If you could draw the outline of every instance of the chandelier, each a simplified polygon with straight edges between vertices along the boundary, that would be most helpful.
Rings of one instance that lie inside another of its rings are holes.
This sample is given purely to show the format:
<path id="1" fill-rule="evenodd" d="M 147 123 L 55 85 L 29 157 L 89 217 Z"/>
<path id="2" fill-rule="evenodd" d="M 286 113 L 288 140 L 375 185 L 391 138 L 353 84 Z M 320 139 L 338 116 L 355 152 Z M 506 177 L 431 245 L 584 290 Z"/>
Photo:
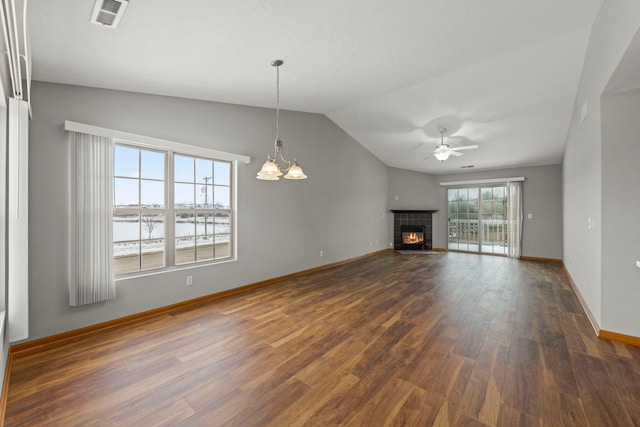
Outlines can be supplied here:
<path id="1" fill-rule="evenodd" d="M 279 139 L 279 117 L 280 109 L 279 105 L 280 97 L 279 93 L 280 89 L 279 84 L 280 77 L 279 72 L 279 67 L 283 64 L 283 60 L 273 60 L 270 64 L 276 68 L 276 135 L 274 147 L 274 153 L 273 157 L 269 154 L 267 159 L 258 173 L 257 178 L 263 180 L 277 180 L 284 174 L 285 179 L 301 180 L 307 178 L 302 169 L 295 158 L 291 161 L 285 159 L 284 156 L 283 142 Z M 282 164 L 278 163 L 278 158 Z"/>

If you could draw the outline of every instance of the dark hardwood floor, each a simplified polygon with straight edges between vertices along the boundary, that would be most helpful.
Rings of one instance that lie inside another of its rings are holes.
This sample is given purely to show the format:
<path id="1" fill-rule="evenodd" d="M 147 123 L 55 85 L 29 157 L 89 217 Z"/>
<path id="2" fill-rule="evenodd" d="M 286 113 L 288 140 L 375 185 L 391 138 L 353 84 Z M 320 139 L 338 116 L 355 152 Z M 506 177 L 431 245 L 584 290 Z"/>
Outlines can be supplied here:
<path id="1" fill-rule="evenodd" d="M 597 339 L 560 265 L 470 254 L 404 255 L 388 252 L 313 274 L 98 333 L 66 345 L 13 359 L 5 421 L 7 426 L 299 426 L 349 425 L 354 426 L 627 426 L 640 425 L 640 348 Z"/>

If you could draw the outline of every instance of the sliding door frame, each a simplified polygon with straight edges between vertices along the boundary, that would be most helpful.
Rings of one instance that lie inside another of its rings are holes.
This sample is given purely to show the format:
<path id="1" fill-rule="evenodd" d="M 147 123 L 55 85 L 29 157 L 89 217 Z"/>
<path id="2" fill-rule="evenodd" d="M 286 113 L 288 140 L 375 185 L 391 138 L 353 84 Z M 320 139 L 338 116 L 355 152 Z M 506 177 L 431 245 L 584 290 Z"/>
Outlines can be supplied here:
<path id="1" fill-rule="evenodd" d="M 508 211 L 507 202 L 508 193 L 506 183 L 487 183 L 487 185 L 459 186 L 447 189 L 447 249 L 454 251 L 500 255 L 508 255 L 507 236 Z M 455 211 L 456 228 L 452 227 L 451 191 L 458 191 L 457 199 L 458 207 Z M 459 190 L 466 190 L 466 215 L 466 219 L 460 219 L 460 202 L 465 202 L 459 196 Z M 466 249 L 461 249 L 460 237 L 461 229 L 466 229 Z M 452 249 L 452 229 L 455 229 L 457 240 L 456 247 Z M 487 192 L 491 192 L 491 198 L 486 200 Z M 472 206 L 469 201 L 478 199 Z M 475 193 L 476 198 L 471 198 L 471 192 Z M 477 207 L 476 212 L 472 212 L 473 207 Z M 475 214 L 475 218 L 470 218 L 471 214 Z M 496 240 L 496 236 L 500 236 L 500 240 Z M 497 195 L 495 189 L 499 189 Z M 491 218 L 485 218 L 488 214 Z M 495 242 L 501 242 L 498 246 Z M 490 246 L 485 243 L 490 242 Z M 467 221 L 465 223 L 459 221 Z"/>

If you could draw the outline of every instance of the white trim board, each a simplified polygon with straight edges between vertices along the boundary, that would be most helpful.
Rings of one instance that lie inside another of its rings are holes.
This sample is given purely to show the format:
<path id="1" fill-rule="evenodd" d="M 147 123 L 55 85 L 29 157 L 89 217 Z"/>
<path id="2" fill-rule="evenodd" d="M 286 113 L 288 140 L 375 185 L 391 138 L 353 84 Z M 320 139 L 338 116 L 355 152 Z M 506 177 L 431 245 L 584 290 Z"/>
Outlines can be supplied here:
<path id="1" fill-rule="evenodd" d="M 65 120 L 64 127 L 65 130 L 112 138 L 133 143 L 150 148 L 170 149 L 174 151 L 188 153 L 194 155 L 201 155 L 207 157 L 211 157 L 222 160 L 241 162 L 247 164 L 251 162 L 251 158 L 249 156 L 221 151 L 159 138 L 136 134 L 101 127 Z"/>
<path id="2" fill-rule="evenodd" d="M 477 180 L 455 181 L 440 182 L 440 186 L 468 185 L 479 184 L 502 183 L 514 182 L 518 182 L 525 181 L 525 177 L 509 177 L 507 178 L 483 179 Z"/>

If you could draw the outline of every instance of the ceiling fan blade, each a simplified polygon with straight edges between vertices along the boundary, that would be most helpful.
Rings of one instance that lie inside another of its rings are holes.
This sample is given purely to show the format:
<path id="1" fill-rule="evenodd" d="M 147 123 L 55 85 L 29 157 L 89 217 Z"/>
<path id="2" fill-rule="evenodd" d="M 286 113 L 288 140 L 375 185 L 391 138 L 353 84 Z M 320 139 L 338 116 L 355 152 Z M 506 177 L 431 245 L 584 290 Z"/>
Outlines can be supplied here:
<path id="1" fill-rule="evenodd" d="M 479 148 L 479 146 L 477 145 L 468 145 L 470 146 L 454 147 L 450 149 L 458 151 L 462 150 L 475 149 Z"/>
<path id="2" fill-rule="evenodd" d="M 461 156 L 465 153 L 460 153 L 456 151 L 452 151 L 454 150 L 450 151 L 450 155 L 453 156 Z"/>

